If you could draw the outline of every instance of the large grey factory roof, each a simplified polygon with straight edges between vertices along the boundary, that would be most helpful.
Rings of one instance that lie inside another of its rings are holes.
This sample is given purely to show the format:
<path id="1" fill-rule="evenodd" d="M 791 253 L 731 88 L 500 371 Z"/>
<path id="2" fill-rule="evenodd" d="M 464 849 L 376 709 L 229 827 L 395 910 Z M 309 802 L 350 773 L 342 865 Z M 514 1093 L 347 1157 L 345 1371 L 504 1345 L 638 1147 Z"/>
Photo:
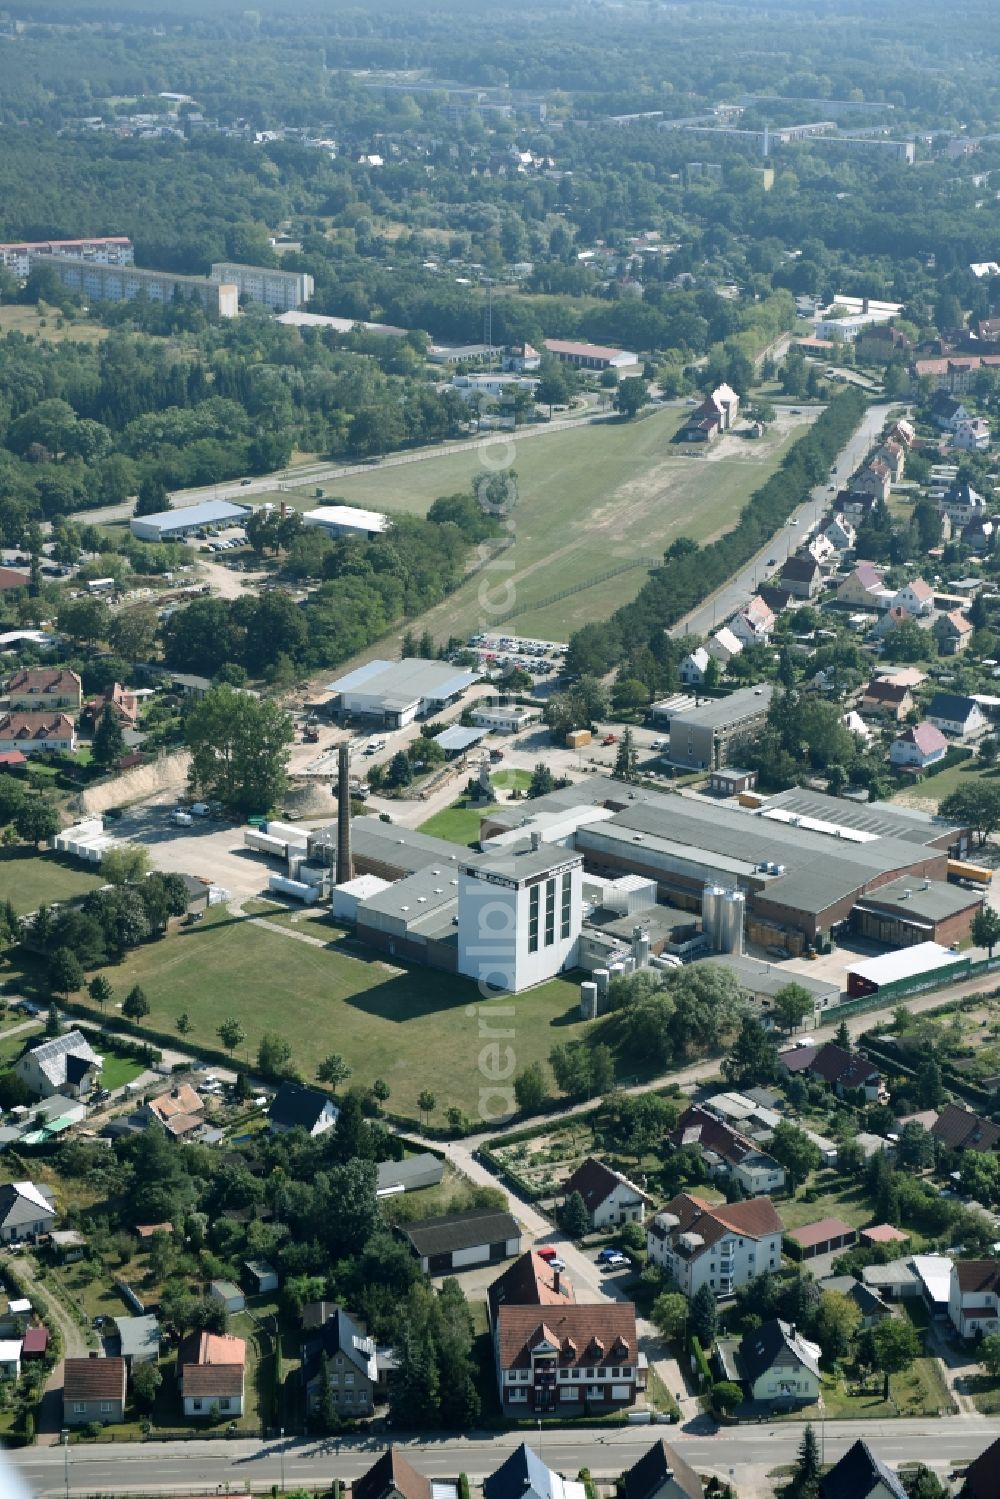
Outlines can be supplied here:
<path id="1" fill-rule="evenodd" d="M 430 863 L 438 861 L 454 869 L 463 854 L 459 846 L 413 829 L 385 823 L 376 817 L 360 817 L 351 820 L 352 849 L 356 855 L 382 861 L 413 872 L 425 869 Z M 328 848 L 335 851 L 337 846 L 337 826 L 335 822 L 322 828 L 311 831 L 307 837 L 311 857 L 315 849 Z"/>
<path id="2" fill-rule="evenodd" d="M 908 875 L 904 875 L 868 893 L 859 903 L 861 910 L 874 908 L 897 910 L 899 915 L 909 919 L 935 923 L 965 911 L 982 899 L 982 895 L 956 885 L 951 885 L 941 881 L 928 881 Z"/>
<path id="3" fill-rule="evenodd" d="M 668 799 L 664 793 L 654 792 L 616 780 L 608 776 L 593 775 L 528 802 L 516 802 L 504 807 L 489 810 L 489 823 L 515 829 L 535 819 L 541 813 L 562 813 L 575 806 L 609 806 L 619 810 L 637 802 L 666 803 Z"/>
<path id="4" fill-rule="evenodd" d="M 337 693 L 352 692 L 381 699 L 389 705 L 406 707 L 416 701 L 427 698 L 443 700 L 458 694 L 479 680 L 479 673 L 458 670 L 450 663 L 416 658 L 405 658 L 399 661 L 373 660 L 329 684 L 327 690 Z"/>
<path id="5" fill-rule="evenodd" d="M 947 820 L 914 808 L 899 806 L 883 802 L 857 803 L 798 788 L 793 788 L 768 799 L 765 810 L 780 808 L 792 814 L 829 822 L 858 831 L 920 844 L 925 846 L 951 833 L 957 835 L 961 828 Z"/>

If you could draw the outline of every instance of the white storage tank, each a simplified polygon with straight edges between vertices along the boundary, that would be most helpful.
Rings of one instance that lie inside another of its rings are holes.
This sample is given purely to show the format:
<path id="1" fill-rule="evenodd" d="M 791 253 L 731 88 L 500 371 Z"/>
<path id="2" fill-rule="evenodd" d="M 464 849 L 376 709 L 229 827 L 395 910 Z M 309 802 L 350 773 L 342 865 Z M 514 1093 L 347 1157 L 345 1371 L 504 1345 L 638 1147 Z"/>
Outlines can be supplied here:
<path id="1" fill-rule="evenodd" d="M 721 927 L 718 951 L 732 955 L 742 955 L 744 948 L 745 897 L 743 891 L 731 890 L 724 895 L 721 905 Z"/>
<path id="2" fill-rule="evenodd" d="M 592 980 L 596 986 L 598 997 L 603 1000 L 607 997 L 610 978 L 609 971 L 606 967 L 594 969 L 592 975 Z"/>
<path id="3" fill-rule="evenodd" d="M 582 982 L 580 986 L 580 1017 L 584 1020 L 589 1020 L 597 1018 L 598 1012 L 598 992 L 596 984 L 592 982 Z"/>

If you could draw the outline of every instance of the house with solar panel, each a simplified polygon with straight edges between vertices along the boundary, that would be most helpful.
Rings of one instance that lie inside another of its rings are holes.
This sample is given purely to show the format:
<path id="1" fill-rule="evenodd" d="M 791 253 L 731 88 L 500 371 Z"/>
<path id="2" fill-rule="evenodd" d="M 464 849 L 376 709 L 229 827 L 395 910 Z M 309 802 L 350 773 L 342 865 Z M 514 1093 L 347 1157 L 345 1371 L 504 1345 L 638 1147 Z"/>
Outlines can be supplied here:
<path id="1" fill-rule="evenodd" d="M 46 1099 L 58 1093 L 77 1100 L 89 1097 L 98 1086 L 103 1060 L 93 1049 L 81 1031 L 75 1028 L 63 1035 L 51 1038 L 24 1053 L 13 1069 L 32 1095 Z"/>

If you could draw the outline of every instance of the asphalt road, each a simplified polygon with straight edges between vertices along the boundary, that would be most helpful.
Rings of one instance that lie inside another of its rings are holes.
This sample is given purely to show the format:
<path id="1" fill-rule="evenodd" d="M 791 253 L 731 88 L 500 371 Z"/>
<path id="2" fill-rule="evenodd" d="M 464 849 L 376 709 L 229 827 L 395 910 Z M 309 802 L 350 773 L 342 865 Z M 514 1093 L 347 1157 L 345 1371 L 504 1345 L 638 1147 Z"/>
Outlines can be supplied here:
<path id="1" fill-rule="evenodd" d="M 10 1455 L 37 1499 L 117 1494 L 160 1494 L 267 1491 L 273 1483 L 290 1488 L 355 1478 L 366 1472 L 384 1448 L 386 1435 L 371 1440 L 286 1439 L 272 1442 L 236 1441 L 77 1445 L 70 1448 L 68 1488 L 63 1448 L 27 1448 Z M 722 1429 L 716 1436 L 692 1423 L 686 1429 L 638 1427 L 606 1431 L 545 1429 L 526 1438 L 552 1468 L 572 1476 L 584 1465 L 599 1479 L 611 1479 L 634 1463 L 656 1437 L 664 1434 L 699 1472 L 737 1477 L 741 1499 L 754 1499 L 772 1492 L 765 1475 L 778 1466 L 793 1462 L 803 1429 L 797 1421 Z M 996 1438 L 996 1421 L 979 1416 L 920 1420 L 827 1423 L 823 1437 L 827 1462 L 836 1460 L 860 1436 L 864 1436 L 887 1463 L 923 1461 L 943 1474 L 975 1457 Z M 395 1438 L 415 1466 L 429 1476 L 454 1478 L 463 1470 L 475 1484 L 494 1471 L 526 1434 L 505 1433 L 497 1436 L 443 1437 L 439 1440 Z"/>
<path id="2" fill-rule="evenodd" d="M 809 499 L 796 510 L 793 517 L 799 524 L 788 524 L 736 575 L 712 596 L 675 626 L 672 632 L 675 636 L 690 634 L 706 636 L 745 605 L 759 584 L 771 575 L 776 579 L 784 560 L 800 543 L 807 528 L 819 519 L 829 506 L 831 498 L 830 480 L 814 489 Z M 880 404 L 870 406 L 857 430 L 837 457 L 835 481 L 837 489 L 860 464 L 881 431 L 889 407 Z M 767 561 L 775 558 L 776 566 L 770 568 Z"/>

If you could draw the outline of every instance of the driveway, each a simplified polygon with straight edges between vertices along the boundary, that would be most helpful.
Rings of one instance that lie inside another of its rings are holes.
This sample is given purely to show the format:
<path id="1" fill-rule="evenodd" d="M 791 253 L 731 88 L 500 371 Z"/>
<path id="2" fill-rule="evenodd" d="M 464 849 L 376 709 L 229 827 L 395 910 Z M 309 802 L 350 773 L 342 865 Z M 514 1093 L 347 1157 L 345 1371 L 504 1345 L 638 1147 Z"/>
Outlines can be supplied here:
<path id="1" fill-rule="evenodd" d="M 26 1296 L 34 1302 L 40 1296 L 46 1303 L 51 1321 L 60 1329 L 66 1358 L 86 1356 L 89 1351 L 84 1331 L 56 1297 L 50 1284 L 39 1279 L 35 1262 L 29 1254 L 23 1253 L 16 1256 L 4 1254 L 0 1260 L 0 1264 L 11 1264 Z M 37 1430 L 38 1444 L 44 1446 L 57 1444 L 62 1427 L 62 1392 L 64 1381 L 64 1364 L 61 1360 L 51 1372 L 39 1405 Z"/>
<path id="2" fill-rule="evenodd" d="M 927 1351 L 939 1359 L 947 1386 L 962 1416 L 973 1416 L 977 1414 L 971 1392 L 973 1379 L 981 1373 L 980 1365 L 961 1345 L 951 1333 L 951 1329 L 933 1321 L 927 1333 L 926 1343 Z"/>

